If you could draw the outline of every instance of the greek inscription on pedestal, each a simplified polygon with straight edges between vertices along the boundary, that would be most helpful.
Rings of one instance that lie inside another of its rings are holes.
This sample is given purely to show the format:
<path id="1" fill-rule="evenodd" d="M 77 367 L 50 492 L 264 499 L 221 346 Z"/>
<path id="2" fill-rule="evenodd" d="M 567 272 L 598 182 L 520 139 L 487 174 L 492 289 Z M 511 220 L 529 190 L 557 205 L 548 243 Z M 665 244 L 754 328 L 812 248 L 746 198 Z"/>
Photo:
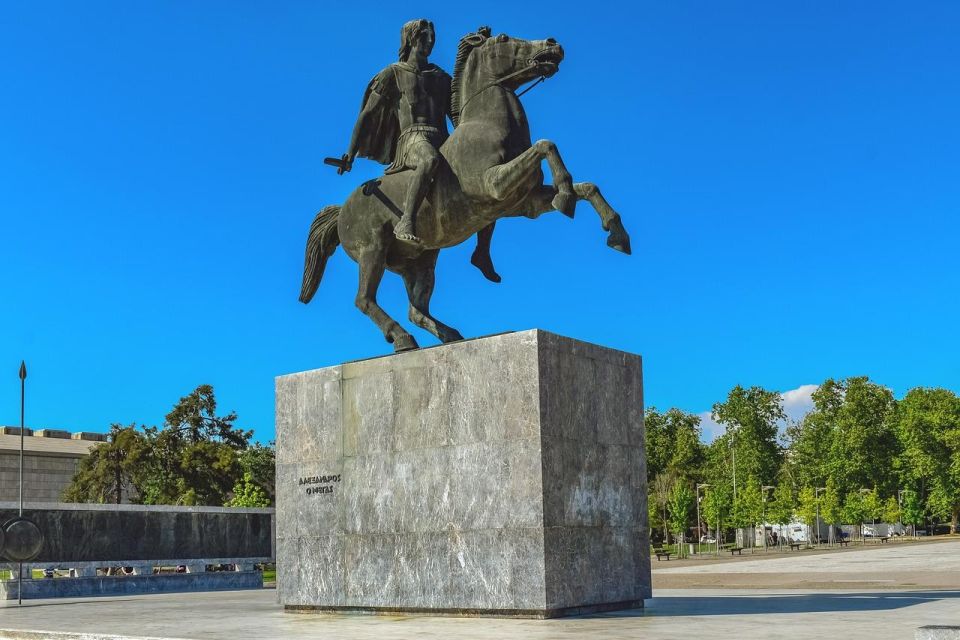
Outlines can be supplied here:
<path id="1" fill-rule="evenodd" d="M 305 493 L 308 496 L 334 493 L 334 486 L 341 481 L 341 473 L 334 475 L 322 475 L 301 477 L 297 483 L 301 486 L 306 486 Z"/>

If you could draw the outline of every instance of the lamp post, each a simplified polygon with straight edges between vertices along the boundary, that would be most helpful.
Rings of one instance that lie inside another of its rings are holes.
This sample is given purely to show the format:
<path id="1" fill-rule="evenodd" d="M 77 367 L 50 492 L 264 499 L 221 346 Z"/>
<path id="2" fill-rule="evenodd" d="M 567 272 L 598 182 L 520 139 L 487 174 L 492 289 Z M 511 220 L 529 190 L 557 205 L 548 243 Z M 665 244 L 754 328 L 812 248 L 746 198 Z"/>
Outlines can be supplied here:
<path id="1" fill-rule="evenodd" d="M 816 530 L 815 534 L 817 538 L 817 547 L 820 543 L 820 510 L 819 495 L 821 491 L 826 491 L 826 487 L 816 487 L 815 490 L 816 516 Z"/>
<path id="2" fill-rule="evenodd" d="M 702 484 L 698 483 L 696 484 L 697 504 L 697 525 L 698 539 L 697 546 L 698 554 L 700 551 L 700 547 L 702 540 L 701 526 L 700 507 L 700 489 L 710 487 L 711 485 L 706 483 Z"/>
<path id="3" fill-rule="evenodd" d="M 25 380 L 27 376 L 27 370 L 25 365 L 25 361 L 21 361 L 19 372 L 19 378 L 21 382 L 21 400 L 20 423 L 19 475 L 19 506 L 18 513 L 19 517 L 23 518 L 23 476 L 24 456 L 25 408 Z M 21 560 L 18 564 L 18 606 L 22 605 L 22 588 L 23 564 Z"/>
<path id="4" fill-rule="evenodd" d="M 902 498 L 903 494 L 908 493 L 915 493 L 909 489 L 898 489 L 897 495 L 898 505 L 899 518 L 899 522 L 902 528 L 904 526 L 902 516 Z M 916 529 L 914 524 L 914 537 L 916 537 L 915 533 Z"/>
<path id="5" fill-rule="evenodd" d="M 766 516 L 767 492 L 776 488 L 771 485 L 762 485 L 761 489 L 763 496 L 763 521 L 762 525 L 763 531 L 763 536 L 764 550 L 766 553 L 767 547 L 766 522 Z"/>
<path id="6" fill-rule="evenodd" d="M 860 527 L 861 543 L 865 545 L 865 538 L 863 532 L 863 516 L 866 515 L 861 512 L 861 520 Z M 863 507 L 863 500 L 862 496 L 867 493 L 870 493 L 871 490 L 867 488 L 860 488 L 859 492 L 861 496 L 861 507 Z"/>
<path id="7" fill-rule="evenodd" d="M 730 446 L 732 457 L 732 478 L 733 500 L 733 504 L 735 508 L 737 501 L 737 485 L 736 462 L 736 453 L 734 435 L 735 437 L 736 429 L 732 426 L 727 430 L 730 434 L 729 446 Z"/>

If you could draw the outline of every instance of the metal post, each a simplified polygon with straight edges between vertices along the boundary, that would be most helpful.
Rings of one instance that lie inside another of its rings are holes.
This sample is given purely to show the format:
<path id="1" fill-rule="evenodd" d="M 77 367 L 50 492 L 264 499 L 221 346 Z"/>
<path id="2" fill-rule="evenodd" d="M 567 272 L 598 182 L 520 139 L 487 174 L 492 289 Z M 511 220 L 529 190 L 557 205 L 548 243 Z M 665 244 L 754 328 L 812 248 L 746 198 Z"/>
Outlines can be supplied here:
<path id="1" fill-rule="evenodd" d="M 817 545 L 819 548 L 820 540 L 819 530 L 820 524 L 820 510 L 819 495 L 821 491 L 825 491 L 827 488 L 815 488 L 816 515 L 816 527 Z"/>
<path id="2" fill-rule="evenodd" d="M 27 376 L 26 364 L 22 360 L 19 372 L 19 376 L 21 383 L 21 401 L 20 424 L 19 477 L 19 516 L 23 517 L 23 491 L 24 487 L 23 478 L 24 452 L 24 442 L 25 422 L 24 418 L 25 398 L 25 380 Z M 22 583 L 23 565 L 22 561 L 18 563 L 18 606 L 22 605 Z"/>
<path id="3" fill-rule="evenodd" d="M 764 547 L 764 553 L 767 549 L 766 522 L 766 507 L 767 501 L 768 491 L 776 488 L 771 485 L 764 485 L 761 487 L 763 495 L 763 518 L 764 522 L 762 524 L 763 534 L 762 532 Z"/>
<path id="4" fill-rule="evenodd" d="M 701 546 L 700 548 L 702 537 L 701 529 L 700 506 L 700 488 L 707 488 L 711 486 L 710 484 L 704 484 L 696 483 L 697 503 L 697 517 L 698 523 L 697 528 L 698 536 L 697 545 L 698 553 L 700 552 Z"/>

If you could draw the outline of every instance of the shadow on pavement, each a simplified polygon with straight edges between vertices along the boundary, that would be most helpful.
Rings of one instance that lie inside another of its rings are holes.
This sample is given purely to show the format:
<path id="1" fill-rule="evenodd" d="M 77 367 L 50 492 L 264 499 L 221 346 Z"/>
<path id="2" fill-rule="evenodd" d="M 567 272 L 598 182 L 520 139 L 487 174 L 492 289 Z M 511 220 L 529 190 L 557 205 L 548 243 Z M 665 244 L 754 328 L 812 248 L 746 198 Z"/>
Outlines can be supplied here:
<path id="1" fill-rule="evenodd" d="M 681 617 L 741 615 L 845 612 L 894 610 L 934 601 L 960 598 L 960 590 L 927 590 L 923 591 L 882 592 L 854 592 L 811 594 L 750 594 L 723 596 L 669 596 L 655 597 L 648 601 L 645 609 L 612 612 L 586 617 Z"/>

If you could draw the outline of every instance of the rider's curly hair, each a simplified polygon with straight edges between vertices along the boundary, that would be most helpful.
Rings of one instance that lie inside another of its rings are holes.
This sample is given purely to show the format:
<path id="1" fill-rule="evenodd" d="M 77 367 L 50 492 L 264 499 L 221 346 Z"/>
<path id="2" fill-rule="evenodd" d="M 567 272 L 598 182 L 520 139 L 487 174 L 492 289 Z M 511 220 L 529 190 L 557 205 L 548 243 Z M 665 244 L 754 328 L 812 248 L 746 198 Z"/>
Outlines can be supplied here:
<path id="1" fill-rule="evenodd" d="M 409 55 L 412 49 L 413 45 L 423 32 L 434 28 L 432 22 L 422 18 L 409 21 L 402 26 L 401 31 L 401 45 L 399 51 L 399 60 L 404 61 Z"/>

